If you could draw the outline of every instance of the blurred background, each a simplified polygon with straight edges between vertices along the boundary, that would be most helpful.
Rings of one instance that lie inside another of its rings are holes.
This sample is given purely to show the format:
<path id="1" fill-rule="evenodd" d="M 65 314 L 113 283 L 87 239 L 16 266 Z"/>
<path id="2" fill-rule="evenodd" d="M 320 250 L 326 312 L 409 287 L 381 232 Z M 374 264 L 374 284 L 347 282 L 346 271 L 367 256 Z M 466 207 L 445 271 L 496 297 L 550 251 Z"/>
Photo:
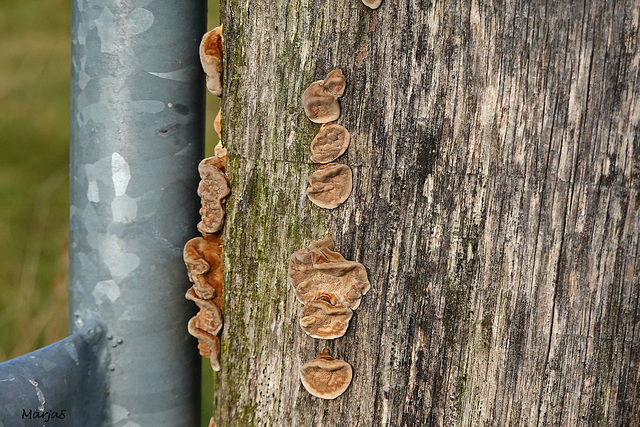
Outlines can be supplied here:
<path id="1" fill-rule="evenodd" d="M 0 362 L 19 356 L 62 339 L 68 335 L 68 260 L 69 144 L 71 9 L 70 0 L 0 0 Z M 212 121 L 219 108 L 218 98 L 207 93 L 206 154 L 210 156 L 217 141 Z M 208 360 L 203 360 L 203 426 L 207 426 L 211 412 L 212 392 L 212 373 Z M 218 0 L 209 1 L 208 29 L 219 25 Z"/>

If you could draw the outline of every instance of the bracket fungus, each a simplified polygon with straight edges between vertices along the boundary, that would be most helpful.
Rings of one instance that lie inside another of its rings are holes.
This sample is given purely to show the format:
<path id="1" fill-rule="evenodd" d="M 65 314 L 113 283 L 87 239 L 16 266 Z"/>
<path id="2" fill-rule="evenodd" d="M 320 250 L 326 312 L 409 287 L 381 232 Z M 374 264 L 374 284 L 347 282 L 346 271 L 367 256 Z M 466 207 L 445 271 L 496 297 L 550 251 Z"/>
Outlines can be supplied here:
<path id="1" fill-rule="evenodd" d="M 207 88 L 214 96 L 221 96 L 222 92 L 223 66 L 223 42 L 222 31 L 223 27 L 219 26 L 204 34 L 200 43 L 199 54 L 202 67 L 206 75 L 206 82 Z"/>
<path id="2" fill-rule="evenodd" d="M 327 209 L 334 209 L 347 200 L 352 190 L 353 183 L 352 172 L 349 166 L 337 163 L 327 163 L 329 164 L 319 165 L 309 178 L 309 186 L 307 189 L 307 195 L 312 202 L 318 206 Z"/>
<path id="3" fill-rule="evenodd" d="M 222 109 L 219 109 L 219 110 L 214 120 L 214 129 L 220 140 L 221 137 L 221 130 L 222 132 L 221 123 L 221 113 Z"/>
<path id="4" fill-rule="evenodd" d="M 226 174 L 227 153 L 220 141 L 215 148 L 215 156 L 202 160 L 198 166 L 198 170 L 201 180 L 196 193 L 201 197 L 200 221 L 196 226 L 204 237 L 196 237 L 186 243 L 183 250 L 183 258 L 187 268 L 188 276 L 193 285 L 185 294 L 186 299 L 193 301 L 199 308 L 198 313 L 189 320 L 187 327 L 189 333 L 198 339 L 198 348 L 201 355 L 209 358 L 213 371 L 220 371 L 220 340 L 218 336 L 223 326 L 223 265 L 222 242 L 220 231 L 224 223 L 226 199 L 230 192 L 230 184 Z M 201 64 L 206 75 L 206 84 L 210 92 L 220 97 L 222 93 L 223 48 L 222 25 L 204 34 L 199 47 Z M 221 110 L 214 119 L 214 129 L 220 138 L 221 132 Z"/>
<path id="5" fill-rule="evenodd" d="M 200 355 L 209 358 L 212 369 L 216 372 L 220 370 L 220 341 L 219 337 L 209 333 L 201 326 L 207 326 L 202 324 L 199 317 L 195 315 L 188 323 L 188 332 L 193 336 L 198 339 L 198 347 Z"/>
<path id="6" fill-rule="evenodd" d="M 199 298 L 206 299 L 211 299 L 221 295 L 222 291 L 222 276 L 223 272 L 222 243 L 220 236 L 216 235 L 210 235 L 205 238 L 201 237 L 197 237 L 190 240 L 185 244 L 183 252 L 183 258 L 187 268 L 188 277 L 193 284 L 194 291 Z"/>
<path id="7" fill-rule="evenodd" d="M 345 78 L 340 68 L 332 71 L 326 76 L 325 80 L 320 80 L 312 83 L 303 93 L 302 100 L 305 112 L 311 121 L 315 123 L 325 123 L 333 121 L 340 117 L 340 107 L 338 102 L 338 98 L 343 96 L 346 85 Z"/>
<path id="8" fill-rule="evenodd" d="M 383 0 L 362 0 L 365 5 L 372 9 L 376 9 L 381 5 L 382 1 Z"/>
<path id="9" fill-rule="evenodd" d="M 222 299 L 223 284 L 222 280 L 223 268 L 222 243 L 220 235 L 214 234 L 203 237 L 197 237 L 190 240 L 186 243 L 183 252 L 184 261 L 187 267 L 188 277 L 194 284 L 187 292 L 185 296 L 188 300 L 194 301 L 200 309 L 196 315 L 188 322 L 188 332 L 198 339 L 198 347 L 201 355 L 209 358 L 213 369 L 219 371 L 219 364 L 220 342 L 217 336 L 223 326 Z"/>
<path id="10" fill-rule="evenodd" d="M 186 299 L 190 300 L 196 303 L 200 310 L 193 318 L 198 318 L 197 323 L 200 329 L 202 329 L 212 335 L 218 335 L 223 325 L 223 317 L 220 309 L 213 300 L 200 298 L 193 289 L 192 286 L 185 295 Z"/>
<path id="11" fill-rule="evenodd" d="M 300 326 L 309 336 L 319 339 L 334 339 L 343 336 L 348 328 L 350 319 L 352 318 L 353 312 L 350 308 L 340 305 L 334 295 L 328 295 L 327 297 L 323 296 L 306 304 L 303 309 L 300 320 Z"/>
<path id="12" fill-rule="evenodd" d="M 323 239 L 311 242 L 309 247 L 298 250 L 291 255 L 288 273 L 288 278 L 295 291 L 298 299 L 304 304 L 320 299 L 327 301 L 327 295 L 335 296 L 335 300 L 331 300 L 333 305 L 338 305 L 355 310 L 360 304 L 361 297 L 369 291 L 370 285 L 365 267 L 361 263 L 347 260 L 339 253 L 335 251 L 334 241 L 328 236 Z"/>
<path id="13" fill-rule="evenodd" d="M 221 230 L 225 218 L 224 205 L 226 198 L 230 192 L 229 180 L 224 172 L 226 159 L 217 156 L 203 159 L 198 167 L 201 179 L 197 192 L 201 198 L 202 206 L 200 213 L 202 220 L 197 226 L 198 230 L 202 233 L 215 233 Z"/>
<path id="14" fill-rule="evenodd" d="M 327 123 L 322 125 L 318 133 L 311 143 L 312 161 L 315 163 L 325 164 L 333 161 L 346 152 L 350 142 L 350 133 L 342 126 L 337 124 Z"/>
<path id="15" fill-rule="evenodd" d="M 301 382 L 307 391 L 314 396 L 325 399 L 334 399 L 344 393 L 350 384 L 352 379 L 352 367 L 346 362 L 341 360 L 335 359 L 329 355 L 328 350 L 325 348 L 317 357 L 301 366 L 300 371 Z"/>

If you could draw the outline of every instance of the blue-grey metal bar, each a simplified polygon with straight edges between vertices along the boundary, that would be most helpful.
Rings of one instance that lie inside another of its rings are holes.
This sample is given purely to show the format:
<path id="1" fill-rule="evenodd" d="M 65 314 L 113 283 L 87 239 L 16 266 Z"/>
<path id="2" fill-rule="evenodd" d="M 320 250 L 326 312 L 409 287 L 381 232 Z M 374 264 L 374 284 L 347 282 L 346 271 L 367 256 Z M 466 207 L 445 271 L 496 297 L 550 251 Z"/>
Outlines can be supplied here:
<path id="1" fill-rule="evenodd" d="M 200 361 L 195 342 L 187 333 L 186 324 L 196 310 L 183 296 L 189 286 L 182 258 L 182 247 L 187 240 L 195 235 L 199 202 L 195 192 L 198 182 L 197 165 L 203 155 L 204 113 L 204 84 L 197 54 L 199 41 L 206 30 L 206 0 L 163 1 L 159 0 L 73 0 L 72 66 L 70 267 L 70 306 L 72 331 L 78 329 L 87 313 L 99 313 L 106 325 L 110 360 L 108 369 L 110 426 L 191 426 L 199 424 L 199 403 Z"/>
<path id="2" fill-rule="evenodd" d="M 80 330 L 63 340 L 31 353 L 0 364 L 0 427 L 24 427 L 35 426 L 62 427 L 75 426 L 82 427 L 103 425 L 108 416 L 107 412 L 107 387 L 105 371 L 108 365 L 108 355 L 106 349 L 105 329 L 98 316 L 89 314 L 83 321 L 84 325 Z"/>

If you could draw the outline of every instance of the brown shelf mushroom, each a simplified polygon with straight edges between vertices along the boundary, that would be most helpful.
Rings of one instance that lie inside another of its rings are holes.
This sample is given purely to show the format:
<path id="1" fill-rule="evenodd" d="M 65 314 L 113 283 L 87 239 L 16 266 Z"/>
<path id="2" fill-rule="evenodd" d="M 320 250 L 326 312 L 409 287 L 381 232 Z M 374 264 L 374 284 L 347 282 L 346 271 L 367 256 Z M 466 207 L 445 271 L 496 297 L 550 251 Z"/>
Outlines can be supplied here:
<path id="1" fill-rule="evenodd" d="M 213 369 L 219 371 L 219 362 L 220 344 L 219 339 L 216 335 L 220 332 L 223 324 L 222 305 L 222 298 L 223 285 L 222 278 L 223 270 L 222 243 L 219 235 L 215 234 L 189 240 L 185 245 L 183 254 L 189 278 L 194 284 L 187 292 L 185 297 L 195 302 L 201 310 L 188 323 L 188 332 L 199 340 L 198 347 L 201 355 L 209 358 Z"/>
<path id="2" fill-rule="evenodd" d="M 315 123 L 325 123 L 333 121 L 340 117 L 340 107 L 337 99 L 342 96 L 346 85 L 344 76 L 339 68 L 329 73 L 325 79 L 314 82 L 305 90 L 302 97 L 302 101 L 305 112 L 311 121 Z"/>
<path id="3" fill-rule="evenodd" d="M 342 97 L 346 88 L 346 80 L 340 68 L 330 72 L 325 78 L 322 84 L 325 90 L 332 94 L 334 96 L 338 98 Z"/>
<path id="4" fill-rule="evenodd" d="M 314 396 L 325 399 L 334 399 L 341 395 L 348 387 L 352 379 L 352 368 L 347 362 L 332 358 L 329 354 L 327 348 L 315 358 L 301 366 L 300 373 L 301 381 L 306 390 Z"/>
<path id="5" fill-rule="evenodd" d="M 203 320 L 196 315 L 188 323 L 188 332 L 193 336 L 198 339 L 198 347 L 200 355 L 210 358 L 210 363 L 214 371 L 220 371 L 220 338 L 209 333 L 201 326 L 207 327 Z"/>
<path id="6" fill-rule="evenodd" d="M 312 162 L 316 163 L 325 164 L 333 161 L 342 155 L 348 148 L 350 141 L 350 133 L 342 126 L 337 124 L 327 123 L 322 125 L 318 133 L 311 143 Z"/>
<path id="7" fill-rule="evenodd" d="M 223 48 L 222 25 L 204 34 L 200 44 L 199 52 L 201 64 L 206 75 L 206 82 L 207 88 L 214 96 L 221 96 L 222 92 L 223 66 Z"/>
<path id="8" fill-rule="evenodd" d="M 324 165 L 319 165 L 309 178 L 309 186 L 307 189 L 307 194 L 310 200 L 315 204 L 320 207 L 328 209 L 334 209 L 347 200 L 352 190 L 353 181 L 352 172 L 349 166 L 337 163 L 329 163 Z"/>
<path id="9" fill-rule="evenodd" d="M 193 284 L 194 291 L 199 298 L 206 299 L 212 299 L 222 294 L 222 276 L 223 272 L 222 243 L 220 236 L 216 235 L 211 235 L 206 237 L 197 237 L 190 240 L 185 244 L 183 252 L 183 258 L 187 268 L 188 277 Z"/>
<path id="10" fill-rule="evenodd" d="M 221 110 L 220 108 L 214 120 L 214 129 L 219 138 L 221 138 Z"/>
<path id="11" fill-rule="evenodd" d="M 224 159 L 217 156 L 212 157 L 202 160 L 198 167 L 201 179 L 197 192 L 201 198 L 202 206 L 200 213 L 202 220 L 197 226 L 198 230 L 202 233 L 215 233 L 221 230 L 224 220 L 225 215 L 224 208 L 224 204 L 230 192 L 230 188 L 229 181 L 224 171 L 226 160 L 226 154 Z"/>
<path id="12" fill-rule="evenodd" d="M 365 5 L 372 9 L 376 9 L 381 5 L 382 1 L 383 0 L 362 0 Z"/>
<path id="13" fill-rule="evenodd" d="M 201 310 L 196 315 L 201 328 L 212 335 L 218 335 L 223 325 L 223 320 L 222 313 L 219 307 L 215 304 L 213 300 L 200 298 L 196 293 L 192 286 L 185 295 L 185 298 L 196 303 Z"/>
<path id="14" fill-rule="evenodd" d="M 349 322 L 353 314 L 352 310 L 339 304 L 335 295 L 329 294 L 307 303 L 303 308 L 300 320 L 301 328 L 309 335 L 314 338 L 323 339 L 335 339 L 344 335 L 349 325 Z"/>
<path id="15" fill-rule="evenodd" d="M 288 278 L 295 291 L 298 298 L 305 305 L 315 300 L 322 299 L 327 300 L 327 294 L 335 297 L 332 304 L 336 306 L 340 306 L 355 310 L 360 304 L 361 297 L 369 291 L 370 285 L 366 270 L 362 264 L 352 261 L 348 261 L 339 253 L 334 250 L 334 244 L 331 238 L 328 236 L 323 239 L 311 242 L 308 248 L 301 249 L 291 254 L 288 273 Z"/>

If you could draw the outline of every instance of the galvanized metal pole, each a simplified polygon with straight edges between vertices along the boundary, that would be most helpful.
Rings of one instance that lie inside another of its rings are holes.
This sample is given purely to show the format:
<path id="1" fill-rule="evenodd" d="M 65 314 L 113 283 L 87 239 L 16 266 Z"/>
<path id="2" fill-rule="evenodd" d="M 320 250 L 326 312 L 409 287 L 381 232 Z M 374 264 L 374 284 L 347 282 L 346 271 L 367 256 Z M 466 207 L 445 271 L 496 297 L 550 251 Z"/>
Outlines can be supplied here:
<path id="1" fill-rule="evenodd" d="M 203 154 L 204 84 L 197 54 L 199 41 L 206 28 L 206 0 L 170 2 L 155 0 L 73 0 L 70 253 L 70 305 L 72 330 L 80 328 L 86 315 L 95 311 L 104 319 L 110 356 L 108 384 L 111 426 L 193 426 L 199 424 L 199 399 L 200 363 L 195 341 L 187 334 L 186 326 L 195 309 L 183 296 L 189 286 L 182 258 L 182 246 L 195 234 L 199 201 L 195 193 L 198 184 L 197 165 Z"/>

